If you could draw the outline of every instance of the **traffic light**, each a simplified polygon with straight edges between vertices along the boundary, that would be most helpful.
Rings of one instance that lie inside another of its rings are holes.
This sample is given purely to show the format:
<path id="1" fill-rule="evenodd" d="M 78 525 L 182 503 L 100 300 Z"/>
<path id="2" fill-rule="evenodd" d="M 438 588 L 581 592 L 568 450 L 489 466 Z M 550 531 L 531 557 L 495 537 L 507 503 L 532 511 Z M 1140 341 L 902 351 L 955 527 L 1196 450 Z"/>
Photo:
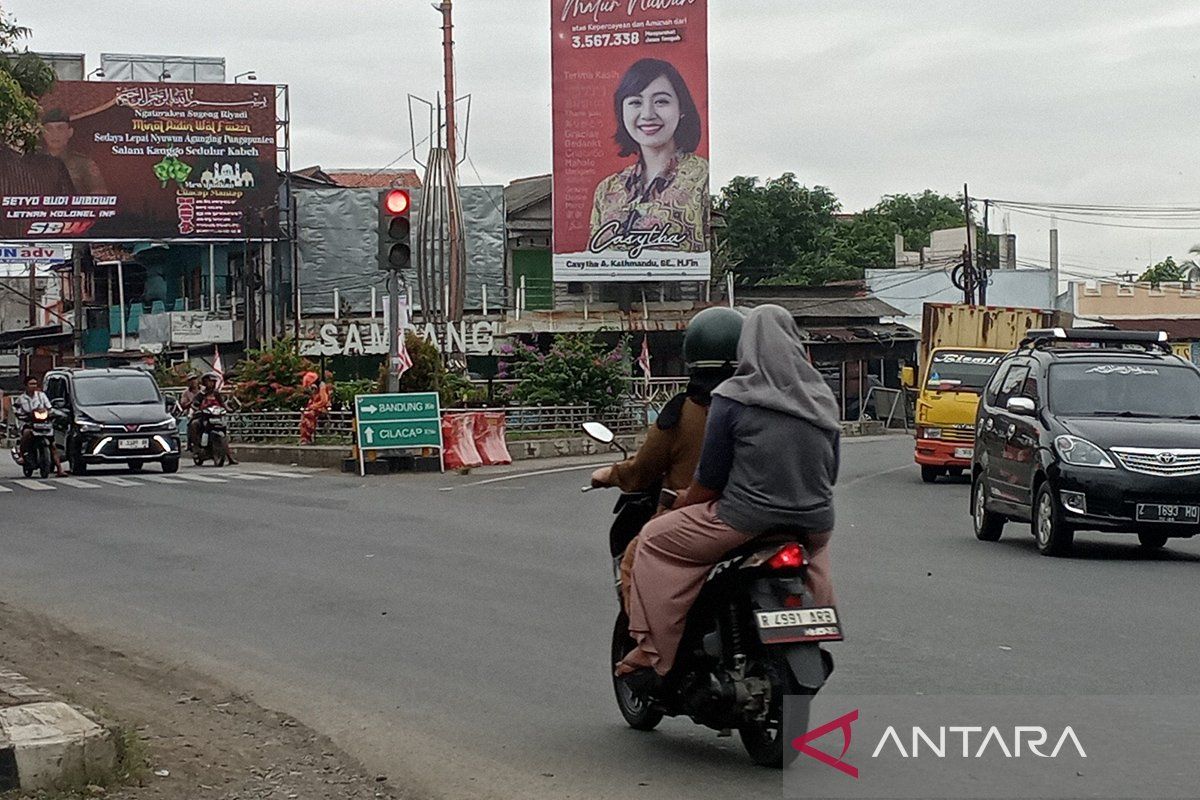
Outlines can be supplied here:
<path id="1" fill-rule="evenodd" d="M 403 189 L 388 189 L 379 194 L 379 224 L 378 229 L 379 243 L 378 268 L 385 271 L 408 269 L 411 264 L 411 227 L 410 223 L 411 201 L 410 193 Z"/>

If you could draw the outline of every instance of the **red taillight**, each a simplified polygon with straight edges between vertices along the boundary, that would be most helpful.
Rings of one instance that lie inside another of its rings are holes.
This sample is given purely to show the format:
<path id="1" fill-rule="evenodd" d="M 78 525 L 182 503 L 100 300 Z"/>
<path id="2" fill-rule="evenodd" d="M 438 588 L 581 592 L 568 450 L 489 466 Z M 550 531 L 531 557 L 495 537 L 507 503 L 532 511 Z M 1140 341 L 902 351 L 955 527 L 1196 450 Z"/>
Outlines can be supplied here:
<path id="1" fill-rule="evenodd" d="M 792 542 L 785 545 L 778 550 L 769 560 L 766 564 L 773 569 L 784 569 L 797 568 L 805 565 L 805 558 L 803 548 L 797 543 Z"/>
<path id="2" fill-rule="evenodd" d="M 799 608 L 804 606 L 804 600 L 802 595 L 790 595 L 784 599 L 784 606 L 788 608 Z"/>

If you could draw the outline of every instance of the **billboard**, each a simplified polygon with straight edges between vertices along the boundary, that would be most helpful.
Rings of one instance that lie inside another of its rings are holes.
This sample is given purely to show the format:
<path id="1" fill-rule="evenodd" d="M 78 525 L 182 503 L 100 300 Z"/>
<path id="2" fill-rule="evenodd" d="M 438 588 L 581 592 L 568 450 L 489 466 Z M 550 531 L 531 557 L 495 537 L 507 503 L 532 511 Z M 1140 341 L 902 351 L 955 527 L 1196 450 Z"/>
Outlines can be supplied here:
<path id="1" fill-rule="evenodd" d="M 229 240 L 242 238 L 248 215 L 256 219 L 250 230 L 262 236 L 257 214 L 277 203 L 275 86 L 62 81 L 40 100 L 42 132 L 37 152 L 22 156 L 0 147 L 0 238 L 8 241 Z"/>
<path id="2" fill-rule="evenodd" d="M 707 0 L 552 0 L 552 81 L 554 136 L 554 277 L 556 281 L 645 281 L 708 280 L 710 273 L 710 220 L 707 39 Z"/>

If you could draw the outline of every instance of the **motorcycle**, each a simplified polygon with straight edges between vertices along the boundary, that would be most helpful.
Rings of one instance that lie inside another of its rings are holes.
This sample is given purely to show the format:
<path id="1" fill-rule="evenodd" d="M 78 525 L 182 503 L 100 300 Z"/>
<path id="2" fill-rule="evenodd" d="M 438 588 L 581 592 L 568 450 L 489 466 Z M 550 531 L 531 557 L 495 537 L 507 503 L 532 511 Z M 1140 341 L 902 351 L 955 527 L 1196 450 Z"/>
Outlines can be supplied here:
<path id="1" fill-rule="evenodd" d="M 213 406 L 206 409 L 196 411 L 198 422 L 199 440 L 192 449 L 193 463 L 198 466 L 211 459 L 216 466 L 223 467 L 230 458 L 226 418 L 227 410 L 219 406 Z"/>
<path id="2" fill-rule="evenodd" d="M 625 678 L 613 677 L 617 706 L 628 725 L 640 731 L 652 731 L 665 716 L 685 716 L 728 737 L 735 728 L 753 763 L 782 770 L 799 754 L 786 740 L 784 696 L 794 696 L 787 708 L 787 730 L 794 735 L 807 731 L 809 704 L 833 671 L 833 659 L 819 643 L 844 639 L 837 608 L 813 606 L 806 582 L 807 558 L 801 543 L 783 533 L 763 535 L 726 554 L 710 571 L 698 599 L 689 612 L 674 666 L 652 691 L 635 693 Z M 619 609 L 612 636 L 609 671 L 636 646 L 628 631 L 629 622 L 621 599 L 619 566 L 624 550 L 659 509 L 659 492 L 620 495 L 609 537 Z M 623 450 L 608 427 L 589 421 L 583 429 L 594 440 Z"/>
<path id="3" fill-rule="evenodd" d="M 14 448 L 11 453 L 13 460 L 21 464 L 24 476 L 30 479 L 36 470 L 42 479 L 48 478 L 53 467 L 52 449 L 54 445 L 54 432 L 52 422 L 53 415 L 50 409 L 40 408 L 31 412 L 25 423 L 32 433 L 23 453 Z"/>

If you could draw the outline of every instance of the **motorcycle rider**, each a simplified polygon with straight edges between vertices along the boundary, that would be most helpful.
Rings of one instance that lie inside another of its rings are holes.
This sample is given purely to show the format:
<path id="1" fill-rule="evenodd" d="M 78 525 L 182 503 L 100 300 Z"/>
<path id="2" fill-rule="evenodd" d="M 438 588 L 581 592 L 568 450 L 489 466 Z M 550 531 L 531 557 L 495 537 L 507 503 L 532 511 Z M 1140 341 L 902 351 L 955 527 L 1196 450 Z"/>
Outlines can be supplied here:
<path id="1" fill-rule="evenodd" d="M 839 466 L 840 423 L 837 402 L 823 378 L 807 359 L 803 338 L 788 310 L 767 304 L 753 309 L 747 317 L 738 349 L 739 365 L 735 375 L 715 390 L 707 422 L 703 451 L 695 480 L 671 512 L 648 522 L 638 539 L 629 592 L 630 635 L 638 645 L 616 667 L 636 691 L 652 685 L 671 670 L 690 607 L 699 594 L 709 570 L 729 551 L 764 533 L 793 533 L 809 557 L 808 585 L 814 605 L 833 605 L 828 546 L 834 520 L 832 492 Z"/>
<path id="2" fill-rule="evenodd" d="M 660 487 L 658 514 L 674 507 L 676 496 L 689 486 L 699 461 L 712 391 L 722 382 L 733 375 L 737 364 L 738 342 L 743 323 L 743 314 L 726 307 L 713 307 L 701 311 L 692 318 L 685 332 L 682 352 L 690 375 L 687 388 L 666 404 L 635 455 L 623 462 L 598 469 L 590 476 L 594 487 L 618 486 L 625 493 L 645 492 Z M 631 542 L 621 563 L 622 596 L 626 599 L 634 548 Z"/>
<path id="3" fill-rule="evenodd" d="M 13 399 L 13 412 L 22 424 L 17 451 L 17 463 L 24 464 L 24 458 L 33 436 L 30 424 L 33 412 L 39 409 L 46 409 L 53 412 L 53 407 L 47 395 L 40 390 L 39 380 L 33 376 L 28 376 L 25 382 L 25 392 Z M 51 454 L 58 478 L 67 476 L 62 467 L 60 456 L 52 440 L 50 444 Z"/>
<path id="4" fill-rule="evenodd" d="M 208 409 L 218 407 L 227 411 L 229 410 L 225 400 L 219 389 L 220 375 L 213 370 L 204 374 L 201 380 L 201 389 L 193 401 L 195 412 L 193 418 L 196 423 L 196 440 L 198 444 L 201 433 L 199 416 Z M 239 463 L 227 449 L 225 456 L 228 464 L 235 465 Z M 191 430 L 189 425 L 189 438 L 191 435 Z"/>
<path id="5" fill-rule="evenodd" d="M 186 388 L 181 394 L 178 404 L 180 411 L 188 416 L 187 434 L 188 450 L 191 451 L 200 434 L 198 430 L 198 421 L 195 414 L 196 400 L 201 390 L 199 374 L 193 372 L 188 375 Z"/>

